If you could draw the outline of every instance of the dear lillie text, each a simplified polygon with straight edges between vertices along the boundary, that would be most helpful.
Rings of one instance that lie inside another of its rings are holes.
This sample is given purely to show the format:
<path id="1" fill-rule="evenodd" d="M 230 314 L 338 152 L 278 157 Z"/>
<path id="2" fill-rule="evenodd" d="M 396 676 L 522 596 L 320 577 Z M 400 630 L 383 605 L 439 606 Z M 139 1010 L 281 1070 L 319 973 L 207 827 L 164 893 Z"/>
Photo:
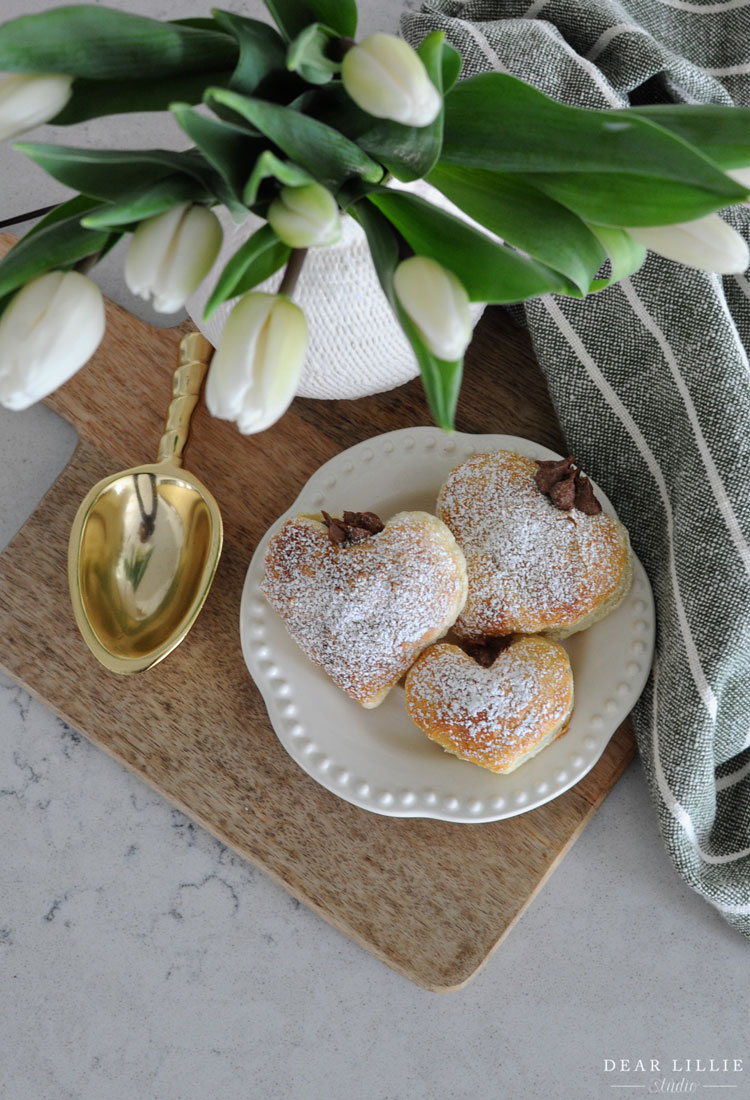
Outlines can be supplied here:
<path id="1" fill-rule="evenodd" d="M 700 1084 L 692 1075 L 741 1074 L 744 1069 L 743 1059 L 739 1058 L 731 1059 L 675 1058 L 667 1060 L 656 1058 L 617 1059 L 605 1057 L 603 1067 L 605 1073 L 632 1074 L 648 1074 L 652 1079 L 646 1083 L 628 1086 L 647 1090 L 648 1094 L 689 1094 L 697 1092 L 700 1087 L 712 1087 L 705 1085 L 705 1076 Z M 724 1084 L 716 1087 L 737 1088 L 732 1084 Z M 613 1088 L 626 1087 L 621 1085 L 612 1085 Z"/>

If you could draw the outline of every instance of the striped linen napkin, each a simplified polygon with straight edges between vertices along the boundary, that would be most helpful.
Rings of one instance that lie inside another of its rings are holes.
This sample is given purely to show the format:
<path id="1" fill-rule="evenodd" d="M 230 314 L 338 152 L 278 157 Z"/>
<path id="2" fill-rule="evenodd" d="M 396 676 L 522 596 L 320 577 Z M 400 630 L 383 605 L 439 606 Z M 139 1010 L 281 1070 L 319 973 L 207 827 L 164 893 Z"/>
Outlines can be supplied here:
<path id="1" fill-rule="evenodd" d="M 584 301 L 551 296 L 524 304 L 526 319 L 570 450 L 612 498 L 654 587 L 658 619 L 655 669 L 633 715 L 640 752 L 668 851 L 679 873 L 739 931 L 750 938 L 750 364 L 750 281 L 746 275 L 721 277 L 691 270 L 651 254 L 638 274 Z M 508 72 L 569 105 L 608 108 L 655 102 L 750 104 L 750 0 L 467 0 L 436 0 L 402 16 L 402 33 L 413 44 L 438 27 L 463 56 L 462 77 L 489 70 Z M 741 206 L 726 217 L 750 240 L 750 207 Z"/>

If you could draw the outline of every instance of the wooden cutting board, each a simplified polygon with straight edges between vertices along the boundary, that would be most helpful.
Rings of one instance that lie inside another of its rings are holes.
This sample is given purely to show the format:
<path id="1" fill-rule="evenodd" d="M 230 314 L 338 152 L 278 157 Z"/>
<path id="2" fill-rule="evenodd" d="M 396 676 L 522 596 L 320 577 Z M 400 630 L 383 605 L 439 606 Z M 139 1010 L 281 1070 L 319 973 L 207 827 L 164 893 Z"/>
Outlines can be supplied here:
<path id="1" fill-rule="evenodd" d="M 196 411 L 185 463 L 213 492 L 224 515 L 225 547 L 217 577 L 202 614 L 186 641 L 157 668 L 135 677 L 119 677 L 100 668 L 78 634 L 69 605 L 66 568 L 68 532 L 80 500 L 98 479 L 119 469 L 154 460 L 167 406 L 179 339 L 189 326 L 159 331 L 109 303 L 107 335 L 92 362 L 47 402 L 78 430 L 79 445 L 65 470 L 0 558 L 0 666 L 62 718 L 150 784 L 176 806 L 371 953 L 413 981 L 436 992 L 457 989 L 471 978 L 531 900 L 636 752 L 629 723 L 617 730 L 600 762 L 577 786 L 548 804 L 513 819 L 478 826 L 382 817 L 353 807 L 317 785 L 286 754 L 273 733 L 260 696 L 246 670 L 240 650 L 238 622 L 242 583 L 252 552 L 270 523 L 288 508 L 313 470 L 344 448 L 380 432 L 430 423 L 418 380 L 392 392 L 352 402 L 297 400 L 281 422 L 259 436 L 243 437 L 229 424 L 211 419 L 202 406 Z M 517 434 L 565 452 L 561 434 L 527 336 L 502 310 L 489 310 L 481 323 L 468 358 L 456 427 L 463 432 Z M 0 255 L 13 241 L 0 234 Z"/>

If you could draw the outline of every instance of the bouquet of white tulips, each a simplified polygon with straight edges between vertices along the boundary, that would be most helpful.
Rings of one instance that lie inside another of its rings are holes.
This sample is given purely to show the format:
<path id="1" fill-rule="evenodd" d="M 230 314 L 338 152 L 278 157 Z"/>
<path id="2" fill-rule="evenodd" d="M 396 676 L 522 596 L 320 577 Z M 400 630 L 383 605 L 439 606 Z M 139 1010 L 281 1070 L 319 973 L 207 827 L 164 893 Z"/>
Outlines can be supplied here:
<path id="1" fill-rule="evenodd" d="M 239 223 L 252 212 L 265 222 L 226 263 L 208 297 L 206 316 L 222 302 L 237 299 L 211 367 L 206 393 L 209 409 L 247 432 L 261 431 L 281 415 L 293 397 L 305 357 L 308 324 L 291 296 L 307 249 L 324 248 L 338 238 L 341 215 L 354 217 L 365 232 L 380 283 L 414 351 L 434 418 L 444 429 L 452 426 L 465 352 L 472 334 L 470 303 L 512 303 L 549 293 L 583 297 L 635 272 L 650 248 L 683 262 L 721 272 L 744 271 L 749 261 L 747 245 L 715 212 L 748 196 L 750 110 L 717 106 L 654 106 L 602 112 L 562 106 L 511 75 L 490 73 L 459 81 L 461 58 L 437 31 L 415 50 L 396 37 L 378 33 L 357 43 L 355 0 L 265 0 L 276 27 L 218 9 L 207 18 L 163 22 L 87 4 L 14 19 L 0 31 L 0 140 L 48 120 L 61 127 L 104 115 L 135 111 L 168 111 L 187 138 L 184 151 L 84 149 L 63 145 L 20 143 L 16 146 L 77 195 L 48 214 L 0 261 L 0 402 L 22 408 L 64 382 L 95 351 L 104 326 L 100 295 L 83 273 L 125 235 L 131 236 L 124 269 L 129 287 L 165 312 L 179 309 L 211 269 L 221 246 L 222 232 L 212 208 L 223 205 Z M 387 186 L 390 178 L 406 182 L 424 178 L 471 219 L 472 225 L 414 194 Z M 254 288 L 285 267 L 277 295 L 259 294 Z"/>

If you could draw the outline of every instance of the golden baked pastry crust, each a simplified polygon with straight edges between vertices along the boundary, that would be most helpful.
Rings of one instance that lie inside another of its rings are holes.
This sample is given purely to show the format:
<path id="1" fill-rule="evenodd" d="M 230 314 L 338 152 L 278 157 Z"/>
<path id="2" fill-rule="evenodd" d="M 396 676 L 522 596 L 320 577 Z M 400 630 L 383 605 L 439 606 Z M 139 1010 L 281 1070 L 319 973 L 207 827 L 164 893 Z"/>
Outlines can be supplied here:
<path id="1" fill-rule="evenodd" d="M 465 559 L 453 536 L 441 521 L 426 512 L 401 512 L 389 520 L 381 532 L 351 546 L 334 545 L 321 518 L 301 515 L 288 520 L 268 545 L 261 590 L 282 619 L 288 631 L 310 659 L 321 667 L 340 688 L 368 709 L 377 706 L 425 647 L 440 638 L 453 623 L 465 601 L 467 586 Z"/>
<path id="2" fill-rule="evenodd" d="M 431 738 L 452 754 L 497 773 L 505 774 L 513 771 L 566 731 L 574 701 L 573 678 L 568 657 L 562 646 L 541 637 L 519 636 L 500 652 L 489 668 L 484 668 L 457 646 L 445 642 L 431 647 L 412 665 L 405 682 L 406 707 L 411 719 Z"/>
<path id="3" fill-rule="evenodd" d="M 585 628 L 609 614 L 625 597 L 632 581 L 632 555 L 626 529 L 615 519 L 605 514 L 587 515 L 576 508 L 562 512 L 537 488 L 534 479 L 538 466 L 536 461 L 508 450 L 475 456 L 451 472 L 438 497 L 437 513 L 453 532 L 466 557 L 469 580 L 467 604 L 454 626 L 458 636 L 474 639 L 520 633 L 539 634 L 558 639 Z"/>

